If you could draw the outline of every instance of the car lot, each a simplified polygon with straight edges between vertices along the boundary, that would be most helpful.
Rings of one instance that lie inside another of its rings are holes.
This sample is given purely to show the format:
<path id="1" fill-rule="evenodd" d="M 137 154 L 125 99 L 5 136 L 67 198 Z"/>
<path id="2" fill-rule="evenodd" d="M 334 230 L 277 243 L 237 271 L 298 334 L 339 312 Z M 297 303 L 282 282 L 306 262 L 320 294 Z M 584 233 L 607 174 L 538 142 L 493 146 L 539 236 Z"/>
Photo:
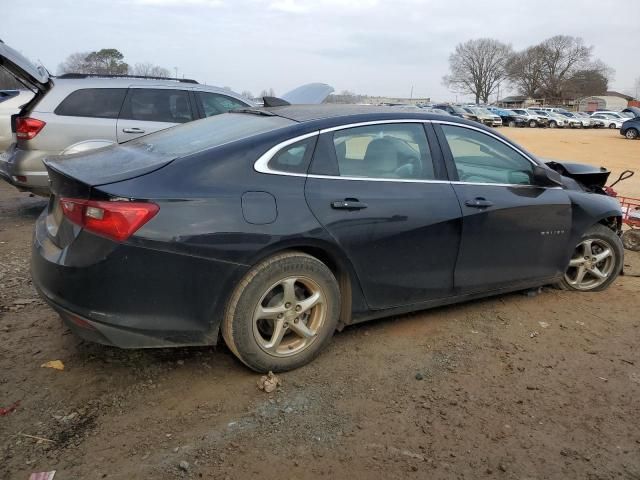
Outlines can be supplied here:
<path id="1" fill-rule="evenodd" d="M 28 263 L 32 223 L 45 204 L 42 199 L 28 197 L 0 184 L 0 408 L 21 401 L 15 411 L 0 418 L 0 478 L 27 478 L 30 471 L 57 470 L 59 478 L 245 478 L 259 475 L 263 478 L 412 478 L 637 478 L 640 474 L 640 436 L 638 431 L 640 380 L 640 323 L 636 314 L 640 255 L 627 251 L 626 272 L 608 291 L 581 295 L 547 289 L 537 297 L 514 294 L 351 327 L 336 336 L 330 348 L 310 366 L 282 375 L 282 390 L 269 395 L 256 389 L 257 376 L 239 364 L 225 348 L 123 351 L 82 342 L 64 330 L 55 314 L 39 301 L 29 282 Z M 541 157 L 576 160 L 612 168 L 612 176 L 638 163 L 638 143 L 626 141 L 616 130 L 499 129 Z M 620 193 L 640 197 L 640 174 L 617 187 Z M 39 366 L 50 360 L 61 360 L 66 367 L 62 372 Z"/>

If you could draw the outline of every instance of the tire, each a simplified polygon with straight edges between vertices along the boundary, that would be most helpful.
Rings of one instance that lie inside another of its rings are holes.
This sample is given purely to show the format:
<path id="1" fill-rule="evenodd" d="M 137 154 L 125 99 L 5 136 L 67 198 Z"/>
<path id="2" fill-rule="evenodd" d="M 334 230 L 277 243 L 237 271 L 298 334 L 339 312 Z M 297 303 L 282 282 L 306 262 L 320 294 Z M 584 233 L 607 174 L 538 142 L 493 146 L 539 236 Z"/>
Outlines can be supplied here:
<path id="1" fill-rule="evenodd" d="M 281 372 L 298 368 L 312 361 L 330 341 L 338 324 L 341 300 L 338 284 L 331 270 L 323 263 L 314 257 L 300 252 L 290 251 L 273 256 L 259 263 L 248 272 L 235 289 L 229 300 L 221 327 L 222 335 L 227 345 L 237 358 L 250 368 L 259 372 Z M 307 310 L 297 313 L 298 308 L 302 309 L 305 299 L 308 303 L 317 293 L 319 301 Z M 283 333 L 276 340 L 276 324 Z"/>
<path id="2" fill-rule="evenodd" d="M 638 138 L 639 134 L 638 130 L 637 130 L 634 128 L 628 128 L 625 133 L 625 137 L 632 140 Z"/>
<path id="3" fill-rule="evenodd" d="M 621 238 L 624 248 L 628 250 L 635 251 L 640 251 L 640 229 L 631 229 L 633 230 L 628 230 L 623 233 Z"/>
<path id="4" fill-rule="evenodd" d="M 529 125 L 530 128 L 535 128 L 537 126 L 537 122 L 534 120 L 530 120 L 528 125 Z"/>
<path id="5" fill-rule="evenodd" d="M 617 277 L 622 269 L 624 258 L 624 248 L 621 240 L 615 232 L 603 225 L 597 223 L 583 234 L 572 255 L 570 263 L 565 274 L 562 279 L 556 286 L 564 290 L 585 291 L 598 291 L 606 289 Z M 598 256 L 604 254 L 608 248 L 610 254 L 597 262 Z M 604 277 L 596 276 L 592 273 L 594 267 L 601 274 L 605 274 Z M 581 281 L 577 281 L 580 269 L 584 267 L 583 276 Z M 587 253 L 586 246 L 588 246 L 591 253 Z M 583 260 L 589 256 L 589 260 Z M 582 262 L 580 267 L 578 262 Z"/>
<path id="6" fill-rule="evenodd" d="M 549 123 L 549 127 L 552 128 L 556 128 L 558 126 L 557 123 L 558 122 L 552 121 L 550 122 Z"/>
<path id="7" fill-rule="evenodd" d="M 617 126 L 613 123 L 612 122 L 609 126 L 609 129 L 615 129 L 616 127 Z"/>
<path id="8" fill-rule="evenodd" d="M 512 120 L 508 122 L 508 126 L 512 128 L 516 127 L 516 122 Z"/>

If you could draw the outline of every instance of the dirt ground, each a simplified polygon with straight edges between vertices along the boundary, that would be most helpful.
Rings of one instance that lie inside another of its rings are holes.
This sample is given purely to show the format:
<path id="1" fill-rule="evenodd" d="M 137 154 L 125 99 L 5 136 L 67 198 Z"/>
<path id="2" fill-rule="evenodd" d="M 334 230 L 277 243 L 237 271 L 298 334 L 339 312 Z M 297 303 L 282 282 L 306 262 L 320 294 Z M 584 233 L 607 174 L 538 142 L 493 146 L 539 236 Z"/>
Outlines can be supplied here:
<path id="1" fill-rule="evenodd" d="M 56 314 L 39 300 L 30 283 L 28 264 L 32 223 L 46 202 L 17 192 L 2 182 L 0 186 L 0 408 L 20 402 L 14 411 L 0 417 L 0 479 L 27 479 L 30 472 L 57 470 L 56 479 L 216 479 L 371 478 L 472 479 L 640 479 L 640 277 L 640 255 L 627 252 L 625 274 L 607 292 L 580 294 L 548 289 L 533 297 L 518 293 L 350 327 L 336 335 L 328 350 L 307 367 L 281 375 L 283 386 L 270 395 L 256 389 L 257 376 L 238 363 L 225 347 L 126 351 L 82 342 L 63 328 Z M 500 130 L 540 156 L 581 160 L 611 167 L 615 171 L 635 167 L 640 159 L 640 141 L 624 141 L 616 131 L 572 131 L 504 128 Z M 635 178 L 619 191 L 640 197 L 640 178 Z M 62 360 L 64 371 L 40 367 L 49 360 Z"/>

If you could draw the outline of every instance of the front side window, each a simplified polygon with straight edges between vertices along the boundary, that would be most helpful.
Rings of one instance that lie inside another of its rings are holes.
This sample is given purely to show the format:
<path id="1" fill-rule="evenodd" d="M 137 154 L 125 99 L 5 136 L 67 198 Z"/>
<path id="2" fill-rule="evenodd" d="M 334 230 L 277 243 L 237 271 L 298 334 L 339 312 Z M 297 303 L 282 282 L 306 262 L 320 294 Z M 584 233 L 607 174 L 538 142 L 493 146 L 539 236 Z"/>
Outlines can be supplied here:
<path id="1" fill-rule="evenodd" d="M 214 93 L 198 92 L 196 94 L 201 104 L 205 116 L 207 117 L 227 112 L 234 109 L 246 107 L 248 106 L 246 103 L 228 96 Z"/>
<path id="2" fill-rule="evenodd" d="M 351 128 L 338 131 L 334 133 L 333 140 L 337 158 L 339 172 L 341 176 L 397 179 L 434 179 L 434 169 L 423 125 L 419 123 L 398 124 L 383 124 Z"/>
<path id="3" fill-rule="evenodd" d="M 62 101 L 54 111 L 55 114 L 65 116 L 73 116 L 99 118 L 109 118 L 113 119 L 117 118 L 121 108 L 127 89 L 107 88 L 101 89 L 80 89 L 73 92 Z"/>
<path id="4" fill-rule="evenodd" d="M 458 174 L 459 180 L 463 182 L 479 183 L 516 184 L 528 185 L 533 184 L 533 171 L 534 165 L 527 159 L 511 147 L 487 134 L 471 129 L 447 125 L 441 125 L 442 129 L 449 145 Z"/>
<path id="5" fill-rule="evenodd" d="M 120 118 L 143 121 L 163 122 L 174 123 L 183 123 L 191 121 L 194 119 L 192 114 L 187 91 L 170 89 L 144 89 L 134 88 L 130 90 Z"/>

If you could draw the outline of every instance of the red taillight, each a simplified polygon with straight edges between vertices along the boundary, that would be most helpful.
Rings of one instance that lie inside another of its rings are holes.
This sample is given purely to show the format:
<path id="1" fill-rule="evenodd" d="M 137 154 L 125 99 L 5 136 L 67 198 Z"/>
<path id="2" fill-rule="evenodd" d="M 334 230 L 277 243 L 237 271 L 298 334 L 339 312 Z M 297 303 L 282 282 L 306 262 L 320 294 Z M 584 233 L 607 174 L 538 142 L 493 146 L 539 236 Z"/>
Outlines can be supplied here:
<path id="1" fill-rule="evenodd" d="M 154 216 L 159 210 L 159 206 L 153 203 L 132 202 L 120 201 L 113 202 L 105 201 L 96 201 L 79 199 L 61 198 L 60 205 L 65 216 L 72 222 L 92 232 L 117 241 L 123 241 L 127 239 Z"/>
<path id="2" fill-rule="evenodd" d="M 46 124 L 45 122 L 40 120 L 28 117 L 16 117 L 16 134 L 17 138 L 27 140 L 32 139 L 43 129 Z"/>

